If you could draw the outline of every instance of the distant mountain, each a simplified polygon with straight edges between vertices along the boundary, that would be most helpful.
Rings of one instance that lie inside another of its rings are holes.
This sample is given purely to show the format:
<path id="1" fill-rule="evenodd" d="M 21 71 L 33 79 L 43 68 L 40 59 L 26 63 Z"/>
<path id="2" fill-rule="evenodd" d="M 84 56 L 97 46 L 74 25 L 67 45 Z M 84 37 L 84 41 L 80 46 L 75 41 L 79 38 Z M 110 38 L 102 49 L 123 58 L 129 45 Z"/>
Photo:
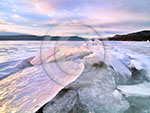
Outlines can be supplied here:
<path id="1" fill-rule="evenodd" d="M 46 36 L 47 40 L 48 39 L 52 41 L 82 41 L 89 40 L 87 38 L 83 38 L 76 36 L 68 36 L 64 37 L 63 35 L 63 37 L 57 36 Z M 45 36 L 43 36 L 43 40 L 45 37 Z"/>
<path id="2" fill-rule="evenodd" d="M 38 40 L 36 41 L 40 40 L 44 40 L 47 39 L 45 40 L 56 41 L 84 41 L 89 39 L 79 37 L 77 36 L 64 37 L 56 36 L 42 36 L 28 35 L 12 35 L 10 36 L 6 35 L 4 36 L 0 36 L 0 40 L 2 41 L 3 40 L 29 40 L 27 41 L 32 40 L 36 40 L 34 41 Z"/>
<path id="3" fill-rule="evenodd" d="M 45 40 L 45 37 L 48 37 L 46 38 L 52 41 L 67 41 L 65 40 L 70 41 L 85 41 L 90 39 L 86 38 L 82 38 L 77 36 L 71 36 L 65 37 L 61 36 L 63 37 L 57 36 L 41 36 L 29 35 L 25 34 L 11 33 L 7 33 L 5 32 L 4 34 L 6 35 L 2 35 L 3 33 L 0 33 L 0 40 Z M 107 40 L 112 41 L 145 41 L 150 40 L 150 30 L 144 30 L 146 31 L 135 32 L 137 33 L 132 33 L 124 35 L 116 35 L 112 37 L 107 38 Z M 98 39 L 101 40 L 106 40 L 104 39 Z M 94 38 L 93 39 L 94 41 Z"/>
<path id="4" fill-rule="evenodd" d="M 1 32 L 0 30 L 0 36 L 11 36 L 24 35 L 30 35 L 28 34 L 21 33 L 9 32 Z"/>
<path id="5" fill-rule="evenodd" d="M 132 33 L 124 35 L 115 35 L 114 37 L 110 37 L 109 40 L 120 41 L 145 41 L 150 40 L 150 30 L 144 30 L 146 31 L 135 32 L 137 33 Z"/>

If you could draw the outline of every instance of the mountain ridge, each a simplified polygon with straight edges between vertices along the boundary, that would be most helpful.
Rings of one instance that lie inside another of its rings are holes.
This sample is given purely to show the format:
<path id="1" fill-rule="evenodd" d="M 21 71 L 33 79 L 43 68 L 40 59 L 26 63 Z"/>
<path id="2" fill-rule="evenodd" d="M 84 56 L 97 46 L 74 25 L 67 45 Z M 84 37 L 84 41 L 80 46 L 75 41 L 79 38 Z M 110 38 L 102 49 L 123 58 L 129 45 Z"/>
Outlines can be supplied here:
<path id="1" fill-rule="evenodd" d="M 1 42 L 3 40 L 28 40 L 28 41 L 32 40 L 36 41 L 43 40 L 47 39 L 51 41 L 67 41 L 65 40 L 70 41 L 84 41 L 89 40 L 88 38 L 84 38 L 77 36 L 61 36 L 63 37 L 59 36 L 40 36 L 24 34 L 19 34 L 21 35 L 7 35 L 1 36 L 0 34 L 0 38 Z M 115 36 L 102 39 L 98 39 L 100 40 L 109 41 L 146 41 L 150 40 L 150 30 L 144 30 L 142 31 L 131 33 L 126 34 L 122 35 L 115 35 Z M 93 37 L 92 39 L 94 39 Z"/>
<path id="2" fill-rule="evenodd" d="M 136 32 L 123 35 L 116 35 L 112 37 L 108 38 L 109 40 L 120 41 L 145 41 L 150 40 L 150 30 L 144 30 L 142 31 Z"/>

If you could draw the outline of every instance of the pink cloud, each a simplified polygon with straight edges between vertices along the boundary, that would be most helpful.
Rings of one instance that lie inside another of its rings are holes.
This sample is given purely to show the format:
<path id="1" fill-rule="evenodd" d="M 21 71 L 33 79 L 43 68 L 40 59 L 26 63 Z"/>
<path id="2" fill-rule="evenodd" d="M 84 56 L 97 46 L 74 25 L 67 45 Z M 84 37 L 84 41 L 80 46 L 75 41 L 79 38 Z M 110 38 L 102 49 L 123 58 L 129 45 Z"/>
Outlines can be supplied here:
<path id="1" fill-rule="evenodd" d="M 25 0 L 26 2 L 36 9 L 37 12 L 41 14 L 48 14 L 55 11 L 55 7 L 52 3 L 51 4 L 49 0 Z"/>

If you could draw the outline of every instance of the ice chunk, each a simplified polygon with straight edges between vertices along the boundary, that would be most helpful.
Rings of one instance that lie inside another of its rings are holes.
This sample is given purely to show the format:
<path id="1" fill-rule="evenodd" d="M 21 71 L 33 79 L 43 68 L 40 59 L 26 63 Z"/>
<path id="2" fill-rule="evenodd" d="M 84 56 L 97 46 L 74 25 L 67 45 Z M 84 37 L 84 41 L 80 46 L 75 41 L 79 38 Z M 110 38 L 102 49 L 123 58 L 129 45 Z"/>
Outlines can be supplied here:
<path id="1" fill-rule="evenodd" d="M 135 68 L 138 70 L 142 70 L 144 67 L 142 63 L 136 60 L 131 60 L 130 63 L 130 67 Z"/>
<path id="2" fill-rule="evenodd" d="M 150 83 L 145 82 L 140 84 L 134 85 L 120 85 L 117 87 L 120 91 L 121 89 L 121 92 L 127 96 L 143 97 L 149 97 L 150 95 Z"/>
<path id="3" fill-rule="evenodd" d="M 130 59 L 134 59 L 134 63 L 133 61 L 131 62 L 135 67 L 136 68 L 145 70 L 146 72 L 145 76 L 147 77 L 150 82 L 150 57 L 145 55 L 138 54 L 134 54 L 128 53 L 128 55 L 132 58 Z"/>
<path id="4" fill-rule="evenodd" d="M 89 55 L 83 58 L 85 59 L 81 60 L 85 63 L 87 63 L 92 64 L 101 62 L 101 61 L 98 57 L 93 54 L 91 54 Z"/>
<path id="5" fill-rule="evenodd" d="M 44 113 L 68 113 L 72 110 L 75 105 L 77 101 L 77 92 L 72 90 L 68 90 L 70 91 L 62 91 L 53 99 L 47 104 L 46 105 L 45 107 L 44 105 L 43 112 Z"/>
<path id="6" fill-rule="evenodd" d="M 111 70 L 108 70 L 107 66 L 102 66 L 104 67 L 94 69 L 94 68 L 89 71 L 85 70 L 81 76 L 75 81 L 68 86 L 69 88 L 77 90 L 79 98 L 81 105 L 85 111 L 89 111 L 85 113 L 90 113 L 88 112 L 96 113 L 109 113 L 113 111 L 113 113 L 122 113 L 129 108 L 129 103 L 123 98 L 121 93 L 116 90 L 115 91 L 116 86 L 115 82 L 114 77 L 110 71 Z M 85 66 L 86 68 L 88 67 L 86 66 Z"/>
<path id="7" fill-rule="evenodd" d="M 113 67 L 115 71 L 121 74 L 121 75 L 131 77 L 132 74 L 130 70 L 118 59 L 113 55 L 112 56 L 111 52 L 107 51 L 105 51 L 106 53 L 105 54 L 105 58 L 104 62 L 108 65 Z"/>
<path id="8" fill-rule="evenodd" d="M 123 55 L 120 55 L 122 54 L 115 52 L 111 52 L 113 51 L 109 50 L 106 48 L 104 46 L 99 40 L 97 40 L 93 43 L 97 43 L 94 45 L 89 46 L 89 47 L 94 54 L 96 56 L 107 65 L 110 66 L 112 66 L 114 69 L 116 71 L 122 75 L 124 76 L 128 76 L 131 77 L 131 73 L 132 74 L 128 68 L 123 64 L 119 58 L 115 57 L 115 54 L 117 57 L 117 55 L 121 57 L 123 57 Z"/>
<path id="9" fill-rule="evenodd" d="M 113 113 L 111 112 L 116 113 L 125 113 L 123 112 L 129 108 L 129 104 L 122 96 L 118 91 L 110 92 L 106 92 L 104 93 L 99 90 L 99 88 L 94 86 L 95 87 L 91 87 L 79 89 L 79 97 L 81 102 L 85 107 L 86 105 L 86 109 L 88 109 L 90 111 L 94 111 L 96 113 Z"/>

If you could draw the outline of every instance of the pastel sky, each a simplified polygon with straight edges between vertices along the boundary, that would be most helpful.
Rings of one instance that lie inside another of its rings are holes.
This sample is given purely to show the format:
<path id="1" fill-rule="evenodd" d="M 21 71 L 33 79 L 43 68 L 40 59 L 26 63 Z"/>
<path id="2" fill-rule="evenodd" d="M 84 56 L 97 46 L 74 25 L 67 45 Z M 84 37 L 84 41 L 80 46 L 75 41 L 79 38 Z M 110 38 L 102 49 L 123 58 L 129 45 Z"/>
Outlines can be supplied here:
<path id="1" fill-rule="evenodd" d="M 143 30 L 150 30 L 150 0 L 0 0 L 0 32 L 14 32 L 31 34 L 36 35 L 45 35 L 49 29 L 53 29 L 53 33 L 56 32 L 54 35 L 61 34 L 60 31 L 65 31 L 66 34 L 73 33 L 77 35 L 87 35 L 85 34 L 95 35 L 91 29 L 87 28 L 82 29 L 82 26 L 77 28 L 76 29 L 72 27 L 68 27 L 68 29 L 63 29 L 62 25 L 66 23 L 82 23 L 91 27 L 105 37 L 108 36 L 112 36 L 116 34 L 121 34 Z"/>

